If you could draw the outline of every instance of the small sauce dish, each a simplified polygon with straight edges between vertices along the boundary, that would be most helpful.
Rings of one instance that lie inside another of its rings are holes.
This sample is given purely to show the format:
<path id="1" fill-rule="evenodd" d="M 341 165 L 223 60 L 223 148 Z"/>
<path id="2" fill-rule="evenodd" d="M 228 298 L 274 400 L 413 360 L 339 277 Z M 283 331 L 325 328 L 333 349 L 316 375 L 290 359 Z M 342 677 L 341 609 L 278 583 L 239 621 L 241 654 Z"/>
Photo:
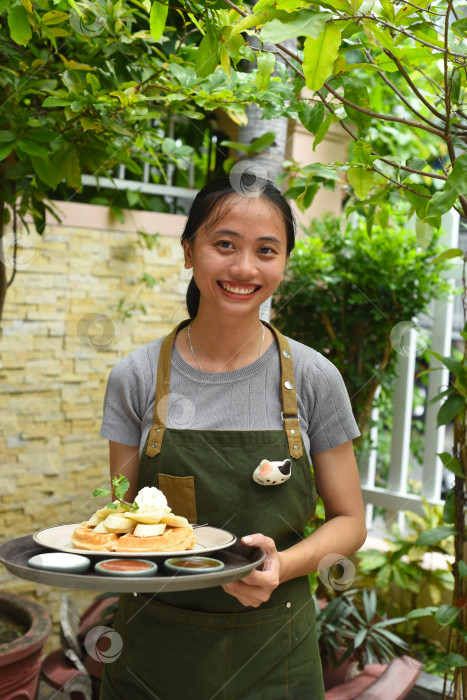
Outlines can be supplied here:
<path id="1" fill-rule="evenodd" d="M 185 574 L 198 574 L 211 573 L 221 571 L 224 567 L 224 563 L 220 560 L 209 557 L 199 556 L 191 556 L 189 557 L 173 557 L 165 560 L 164 564 L 167 570 L 172 573 Z"/>
<path id="2" fill-rule="evenodd" d="M 146 577 L 155 575 L 158 569 L 157 564 L 151 561 L 142 559 L 133 559 L 129 558 L 121 559 L 115 558 L 101 561 L 95 564 L 94 569 L 97 573 L 110 576 L 125 577 Z"/>
<path id="3" fill-rule="evenodd" d="M 28 561 L 28 566 L 33 568 L 72 574 L 81 574 L 87 571 L 91 563 L 90 559 L 84 556 L 69 553 L 55 552 L 48 552 L 32 556 Z"/>

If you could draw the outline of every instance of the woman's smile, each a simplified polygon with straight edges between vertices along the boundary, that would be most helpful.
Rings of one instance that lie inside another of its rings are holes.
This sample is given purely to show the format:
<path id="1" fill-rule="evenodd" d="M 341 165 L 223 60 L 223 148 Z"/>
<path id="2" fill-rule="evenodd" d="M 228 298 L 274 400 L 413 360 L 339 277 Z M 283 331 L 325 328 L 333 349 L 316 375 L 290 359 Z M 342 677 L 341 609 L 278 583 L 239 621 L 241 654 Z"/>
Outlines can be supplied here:
<path id="1" fill-rule="evenodd" d="M 253 294 L 261 289 L 261 285 L 250 284 L 235 282 L 222 281 L 217 281 L 217 283 L 225 294 L 232 298 L 237 297 L 244 298 L 251 297 Z"/>

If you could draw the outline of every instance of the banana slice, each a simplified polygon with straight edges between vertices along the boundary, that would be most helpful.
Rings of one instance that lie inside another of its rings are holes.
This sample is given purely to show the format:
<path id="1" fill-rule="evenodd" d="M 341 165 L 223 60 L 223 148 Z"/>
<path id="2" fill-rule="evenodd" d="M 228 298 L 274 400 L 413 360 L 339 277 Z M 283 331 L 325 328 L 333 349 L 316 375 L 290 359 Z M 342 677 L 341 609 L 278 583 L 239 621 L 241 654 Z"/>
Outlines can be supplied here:
<path id="1" fill-rule="evenodd" d="M 87 527 L 94 527 L 98 525 L 108 516 L 99 516 L 95 513 L 87 522 Z"/>
<path id="2" fill-rule="evenodd" d="M 107 533 L 109 532 L 102 521 L 97 525 L 97 526 L 93 528 L 93 532 L 96 533 L 103 533 L 101 534 Z"/>
<path id="3" fill-rule="evenodd" d="M 102 524 L 106 529 L 107 532 L 120 533 L 125 533 L 132 532 L 135 526 L 134 522 L 128 519 L 122 515 L 116 514 L 118 515 L 112 514 L 106 517 Z"/>
<path id="4" fill-rule="evenodd" d="M 155 536 L 162 535 L 166 528 L 166 524 L 148 524 L 138 523 L 135 528 L 133 534 L 136 536 L 140 537 Z"/>
<path id="5" fill-rule="evenodd" d="M 118 507 L 115 509 L 110 508 L 107 506 L 104 507 L 95 512 L 92 517 L 98 517 L 102 519 L 106 518 L 108 515 L 121 513 L 125 512 L 124 507 L 117 500 L 112 503 Z"/>
<path id="6" fill-rule="evenodd" d="M 165 513 L 163 510 L 143 511 L 138 511 L 131 512 L 126 512 L 124 516 L 126 518 L 138 522 L 148 524 L 155 524 L 160 523 Z"/>
<path id="7" fill-rule="evenodd" d="M 167 513 L 162 517 L 161 522 L 174 527 L 187 527 L 189 524 L 188 520 L 184 517 L 175 515 L 171 513 Z"/>

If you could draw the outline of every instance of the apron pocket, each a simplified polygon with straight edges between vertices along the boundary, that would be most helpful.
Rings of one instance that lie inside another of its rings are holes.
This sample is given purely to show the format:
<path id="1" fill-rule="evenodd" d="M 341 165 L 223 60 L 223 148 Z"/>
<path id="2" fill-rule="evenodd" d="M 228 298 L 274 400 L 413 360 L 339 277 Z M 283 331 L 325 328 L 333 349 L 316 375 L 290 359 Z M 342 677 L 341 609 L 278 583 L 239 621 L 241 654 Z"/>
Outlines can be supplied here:
<path id="1" fill-rule="evenodd" d="M 158 487 L 164 494 L 173 513 L 177 515 L 181 515 L 187 518 L 190 523 L 197 523 L 197 514 L 195 493 L 194 480 L 194 476 L 176 476 L 160 473 L 158 475 Z"/>

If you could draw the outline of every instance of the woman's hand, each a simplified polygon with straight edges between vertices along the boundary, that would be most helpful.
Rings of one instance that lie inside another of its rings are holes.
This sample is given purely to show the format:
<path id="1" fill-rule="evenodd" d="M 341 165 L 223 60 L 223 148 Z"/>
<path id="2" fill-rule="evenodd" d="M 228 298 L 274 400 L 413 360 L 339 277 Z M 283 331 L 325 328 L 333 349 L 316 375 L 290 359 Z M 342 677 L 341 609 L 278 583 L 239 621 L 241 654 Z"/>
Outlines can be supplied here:
<path id="1" fill-rule="evenodd" d="M 266 552 L 266 557 L 261 567 L 254 570 L 244 578 L 238 581 L 225 584 L 222 587 L 224 591 L 235 597 L 245 606 L 257 607 L 268 600 L 271 594 L 280 583 L 281 563 L 280 554 L 277 550 L 274 541 L 270 538 L 259 533 L 252 535 L 246 536 L 242 538 L 242 543 L 248 546 L 255 547 L 260 547 Z"/>

